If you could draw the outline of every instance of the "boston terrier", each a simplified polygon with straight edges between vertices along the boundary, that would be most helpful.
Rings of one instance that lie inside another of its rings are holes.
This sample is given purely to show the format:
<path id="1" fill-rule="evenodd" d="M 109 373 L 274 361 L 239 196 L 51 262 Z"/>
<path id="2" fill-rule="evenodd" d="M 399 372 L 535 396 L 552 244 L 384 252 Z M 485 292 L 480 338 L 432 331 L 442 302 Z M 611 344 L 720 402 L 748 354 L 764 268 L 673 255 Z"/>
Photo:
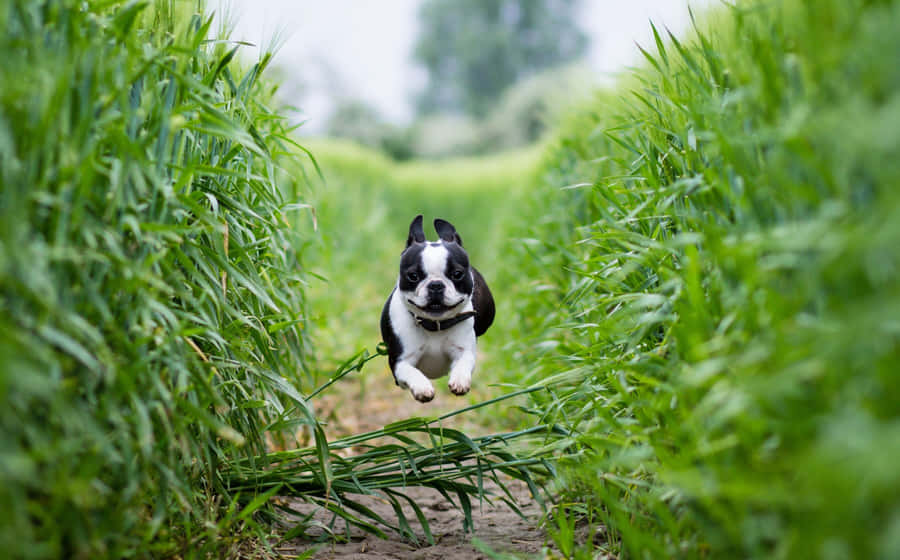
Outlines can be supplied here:
<path id="1" fill-rule="evenodd" d="M 436 219 L 433 224 L 440 240 L 427 243 L 423 229 L 423 215 L 418 215 L 411 223 L 405 249 L 401 255 L 398 282 L 388 298 L 381 315 L 381 332 L 388 351 L 389 364 L 397 385 L 410 391 L 413 397 L 420 402 L 432 401 L 436 393 L 430 380 L 449 374 L 449 388 L 456 396 L 469 392 L 476 359 L 476 338 L 486 332 L 493 322 L 495 311 L 492 295 L 483 277 L 470 263 L 460 237 L 453 225 L 443 219 Z"/>

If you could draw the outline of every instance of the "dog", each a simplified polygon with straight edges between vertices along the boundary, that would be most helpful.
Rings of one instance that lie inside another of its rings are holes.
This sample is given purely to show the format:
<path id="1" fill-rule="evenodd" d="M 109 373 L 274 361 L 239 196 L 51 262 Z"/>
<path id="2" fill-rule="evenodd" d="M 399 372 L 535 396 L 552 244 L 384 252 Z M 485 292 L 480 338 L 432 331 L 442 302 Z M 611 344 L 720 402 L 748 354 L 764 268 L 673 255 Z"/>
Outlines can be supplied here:
<path id="1" fill-rule="evenodd" d="M 398 281 L 385 304 L 381 316 L 381 334 L 387 348 L 389 365 L 397 385 L 410 391 L 415 400 L 425 403 L 434 399 L 435 391 L 431 381 L 449 373 L 449 388 L 456 396 L 469 392 L 476 361 L 476 338 L 485 333 L 493 322 L 495 313 L 493 297 L 482 275 L 470 264 L 460 236 L 452 224 L 437 218 L 433 223 L 440 240 L 427 243 L 423 229 L 423 215 L 417 215 L 411 223 L 405 249 L 401 254 Z"/>

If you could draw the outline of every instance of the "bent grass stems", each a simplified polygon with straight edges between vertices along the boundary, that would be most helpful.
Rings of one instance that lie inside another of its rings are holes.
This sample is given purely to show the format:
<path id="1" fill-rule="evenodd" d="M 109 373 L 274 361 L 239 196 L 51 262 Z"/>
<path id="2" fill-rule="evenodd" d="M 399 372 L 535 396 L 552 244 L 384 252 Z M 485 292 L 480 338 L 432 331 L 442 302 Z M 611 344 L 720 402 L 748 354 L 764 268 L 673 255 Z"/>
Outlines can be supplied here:
<path id="1" fill-rule="evenodd" d="M 560 427 L 545 424 L 522 430 L 470 438 L 463 431 L 443 426 L 442 422 L 455 416 L 544 388 L 531 387 L 453 411 L 436 418 L 412 418 L 388 425 L 380 429 L 336 439 L 323 448 L 318 437 L 315 445 L 297 449 L 267 453 L 264 457 L 235 460 L 222 475 L 229 492 L 247 495 L 275 494 L 315 504 L 334 514 L 331 523 L 325 529 L 333 538 L 341 538 L 334 530 L 334 521 L 344 520 L 346 532 L 352 525 L 383 538 L 387 527 L 416 544 L 418 540 L 403 505 L 411 508 L 430 544 L 434 543 L 428 523 L 418 504 L 401 490 L 413 487 L 433 488 L 462 512 L 464 529 L 473 530 L 472 501 L 490 501 L 494 496 L 522 515 L 508 484 L 516 479 L 526 484 L 535 500 L 543 505 L 542 482 L 555 475 L 555 468 L 546 455 L 529 452 L 547 439 L 567 435 Z M 396 524 L 354 499 L 354 495 L 375 496 L 390 503 L 397 517 Z M 344 363 L 334 377 L 312 394 L 317 394 L 341 377 L 375 357 L 363 352 Z M 310 516 L 300 516 L 300 521 L 284 538 L 303 534 L 314 525 Z M 501 492 L 496 497 L 486 488 L 488 480 Z M 298 513 L 288 505 L 280 503 L 275 506 L 288 513 Z M 259 470 L 260 464 L 269 466 Z"/>

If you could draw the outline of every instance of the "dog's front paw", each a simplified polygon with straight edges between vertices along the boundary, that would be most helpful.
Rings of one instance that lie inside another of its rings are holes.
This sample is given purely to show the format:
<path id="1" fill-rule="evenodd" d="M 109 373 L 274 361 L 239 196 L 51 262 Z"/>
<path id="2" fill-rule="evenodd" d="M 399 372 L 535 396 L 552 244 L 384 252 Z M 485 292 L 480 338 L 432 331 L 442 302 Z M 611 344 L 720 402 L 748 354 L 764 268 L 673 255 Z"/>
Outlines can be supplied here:
<path id="1" fill-rule="evenodd" d="M 470 389 L 470 385 L 471 381 L 470 378 L 455 378 L 451 377 L 448 386 L 451 392 L 456 395 L 459 396 L 466 394 Z"/>
<path id="2" fill-rule="evenodd" d="M 410 386 L 410 391 L 413 397 L 418 401 L 424 403 L 433 400 L 435 393 L 434 387 L 429 383 L 423 384 L 414 386 Z"/>

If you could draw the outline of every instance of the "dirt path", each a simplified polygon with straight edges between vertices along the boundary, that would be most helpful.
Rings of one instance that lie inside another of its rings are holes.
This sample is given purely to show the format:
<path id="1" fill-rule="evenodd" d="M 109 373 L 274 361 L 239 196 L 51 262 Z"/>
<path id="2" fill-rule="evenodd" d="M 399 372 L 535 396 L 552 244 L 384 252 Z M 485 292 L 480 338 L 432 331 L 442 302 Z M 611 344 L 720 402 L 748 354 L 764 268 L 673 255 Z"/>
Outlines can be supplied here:
<path id="1" fill-rule="evenodd" d="M 276 549 L 287 558 L 300 556 L 315 548 L 314 559 L 404 559 L 467 560 L 490 557 L 472 544 L 473 533 L 463 532 L 463 514 L 435 490 L 415 487 L 402 490 L 421 507 L 429 523 L 436 544 L 429 545 L 413 511 L 407 505 L 404 511 L 419 539 L 419 546 L 410 543 L 391 530 L 387 541 L 353 527 L 350 541 L 345 543 L 316 543 L 314 538 L 289 540 Z M 435 416 L 459 408 L 484 397 L 480 395 L 460 398 L 453 396 L 441 380 L 436 383 L 437 399 L 424 405 L 414 401 L 409 394 L 394 385 L 389 371 L 376 366 L 362 376 L 344 380 L 317 401 L 318 414 L 325 420 L 329 438 L 372 430 L 412 416 Z M 484 504 L 473 503 L 474 536 L 496 552 L 509 552 L 526 557 L 543 557 L 542 548 L 545 543 L 545 533 L 537 526 L 543 512 L 524 483 L 510 480 L 508 486 L 526 519 L 522 518 L 500 499 Z M 360 502 L 395 525 L 397 519 L 391 504 L 372 496 L 353 496 Z M 463 415 L 448 420 L 448 424 L 475 436 L 488 430 Z M 304 514 L 312 513 L 317 508 L 293 499 L 290 507 Z M 332 517 L 320 509 L 315 514 L 315 520 L 328 524 Z M 492 483 L 486 485 L 486 490 L 497 497 L 501 491 Z M 335 525 L 343 530 L 343 521 Z"/>
<path id="2" fill-rule="evenodd" d="M 463 532 L 463 514 L 448 502 L 436 491 L 423 488 L 411 488 L 405 491 L 421 507 L 427 518 L 435 541 L 435 545 L 428 545 L 420 525 L 410 522 L 420 541 L 419 547 L 402 539 L 399 534 L 391 532 L 387 541 L 353 528 L 350 542 L 336 544 L 326 543 L 318 544 L 311 540 L 299 539 L 285 543 L 276 550 L 287 557 L 298 556 L 312 548 L 317 548 L 312 559 L 375 559 L 466 560 L 489 557 L 472 544 L 473 534 Z M 522 518 L 499 500 L 493 504 L 484 503 L 481 509 L 473 503 L 474 536 L 494 551 L 515 553 L 527 556 L 539 556 L 545 540 L 544 533 L 535 526 L 541 514 L 540 506 L 533 501 L 525 485 L 512 483 L 510 487 L 528 520 Z M 362 496 L 359 501 L 387 519 L 396 520 L 392 507 L 387 503 L 370 496 Z M 316 509 L 308 505 L 295 502 L 291 506 L 304 514 Z M 330 516 L 322 514 L 321 510 L 314 515 L 319 522 L 328 523 Z M 405 512 L 408 518 L 415 519 L 414 513 L 410 510 Z"/>

